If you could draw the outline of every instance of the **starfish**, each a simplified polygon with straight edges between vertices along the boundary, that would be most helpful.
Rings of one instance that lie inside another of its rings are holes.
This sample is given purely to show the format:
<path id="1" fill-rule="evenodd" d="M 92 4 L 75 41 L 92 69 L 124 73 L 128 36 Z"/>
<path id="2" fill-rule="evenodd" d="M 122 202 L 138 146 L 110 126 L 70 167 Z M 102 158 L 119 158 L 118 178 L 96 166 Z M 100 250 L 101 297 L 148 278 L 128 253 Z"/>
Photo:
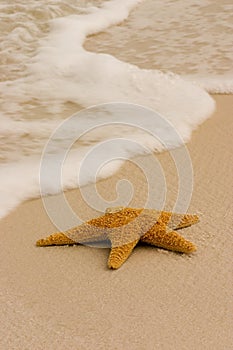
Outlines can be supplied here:
<path id="1" fill-rule="evenodd" d="M 139 241 L 158 247 L 177 252 L 186 253 L 190 253 L 196 251 L 196 246 L 192 243 L 184 238 L 174 230 L 176 230 L 190 226 L 200 221 L 197 215 L 185 214 L 180 214 L 152 209 L 118 207 L 106 209 L 105 214 L 64 232 L 58 232 L 51 235 L 36 242 L 36 246 L 68 245 L 94 243 L 102 241 L 109 241 L 111 250 L 108 261 L 108 267 L 112 269 L 118 269 L 127 259 Z"/>

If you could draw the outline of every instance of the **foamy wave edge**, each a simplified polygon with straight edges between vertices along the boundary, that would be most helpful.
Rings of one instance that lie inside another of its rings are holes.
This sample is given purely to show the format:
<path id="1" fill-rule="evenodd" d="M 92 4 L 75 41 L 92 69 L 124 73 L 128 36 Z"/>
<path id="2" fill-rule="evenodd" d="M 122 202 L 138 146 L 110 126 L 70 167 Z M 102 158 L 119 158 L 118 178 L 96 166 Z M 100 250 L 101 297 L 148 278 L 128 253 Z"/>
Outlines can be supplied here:
<path id="1" fill-rule="evenodd" d="M 188 81 L 190 81 L 198 85 L 210 93 L 215 94 L 232 94 L 233 92 L 233 74 L 229 72 L 228 74 L 220 75 L 212 75 L 207 77 L 199 74 L 193 75 L 184 75 L 183 78 Z"/>

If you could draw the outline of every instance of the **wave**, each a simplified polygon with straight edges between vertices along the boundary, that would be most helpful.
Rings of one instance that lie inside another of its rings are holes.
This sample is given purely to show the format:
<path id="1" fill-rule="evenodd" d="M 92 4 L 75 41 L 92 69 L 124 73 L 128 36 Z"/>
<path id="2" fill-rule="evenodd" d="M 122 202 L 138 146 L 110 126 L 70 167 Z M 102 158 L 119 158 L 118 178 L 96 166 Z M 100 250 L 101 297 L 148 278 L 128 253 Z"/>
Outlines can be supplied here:
<path id="1" fill-rule="evenodd" d="M 169 124 L 179 137 L 179 142 L 170 139 L 165 127 L 162 131 L 162 138 L 167 140 L 165 144 L 156 142 L 139 128 L 133 130 L 122 123 L 118 129 L 112 124 L 116 122 L 115 115 L 108 112 L 105 121 L 110 128 L 101 128 L 86 134 L 76 149 L 72 149 L 63 180 L 63 189 L 76 187 L 76 175 L 84 157 L 95 145 L 109 139 L 120 139 L 123 133 L 125 139 L 135 141 L 126 144 L 118 140 L 118 149 L 120 154 L 124 159 L 149 152 L 174 148 L 189 140 L 194 129 L 211 115 L 215 107 L 214 100 L 199 86 L 184 79 L 172 73 L 164 73 L 158 70 L 141 69 L 135 65 L 121 61 L 110 55 L 106 54 L 89 52 L 82 47 L 87 36 L 103 30 L 109 26 L 123 21 L 129 14 L 130 10 L 141 2 L 134 0 L 114 0 L 104 3 L 100 8 L 92 8 L 88 13 L 61 17 L 51 20 L 51 28 L 47 36 L 41 40 L 36 54 L 27 62 L 27 75 L 13 82 L 9 81 L 1 85 L 0 89 L 4 90 L 6 101 L 14 100 L 14 111 L 20 111 L 21 105 L 30 104 L 32 100 L 40 101 L 47 110 L 51 111 L 51 105 L 63 106 L 67 101 L 86 107 L 114 102 L 136 104 L 155 111 Z M 22 201 L 39 196 L 40 192 L 40 159 L 42 148 L 51 131 L 55 129 L 61 120 L 9 120 L 5 115 L 2 130 L 6 137 L 10 137 L 12 131 L 24 143 L 25 134 L 29 134 L 32 139 L 38 138 L 42 142 L 27 156 L 21 154 L 17 159 L 13 158 L 1 165 L 0 182 L 1 197 L 0 208 L 1 218 Z M 66 143 L 63 138 L 55 141 L 49 160 L 51 165 L 56 160 L 60 153 L 64 151 Z M 146 130 L 159 129 L 158 119 L 152 118 L 148 121 L 141 115 L 141 120 Z M 79 131 L 85 130 L 91 117 L 84 113 L 77 121 L 77 127 Z M 100 178 L 107 177 L 119 168 L 121 161 L 108 166 L 100 175 Z M 45 193 L 53 194 L 59 192 L 51 178 L 47 177 L 46 189 Z M 87 174 L 83 178 L 81 185 L 95 180 Z M 107 147 L 100 152 L 109 154 L 107 159 L 111 159 L 111 148 Z M 98 124 L 103 117 L 101 113 L 94 116 L 95 120 Z M 27 146 L 28 153 L 34 144 L 29 140 Z M 76 170 L 73 169 L 73 163 L 77 164 Z"/>

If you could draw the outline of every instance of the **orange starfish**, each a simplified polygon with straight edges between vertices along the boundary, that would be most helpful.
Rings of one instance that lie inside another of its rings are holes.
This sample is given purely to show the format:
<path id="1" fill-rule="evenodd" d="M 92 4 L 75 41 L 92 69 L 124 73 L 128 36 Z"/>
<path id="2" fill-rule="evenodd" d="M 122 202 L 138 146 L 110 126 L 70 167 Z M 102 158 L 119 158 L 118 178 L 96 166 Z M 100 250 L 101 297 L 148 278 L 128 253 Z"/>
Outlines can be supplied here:
<path id="1" fill-rule="evenodd" d="M 35 245 L 40 246 L 63 245 L 71 245 L 79 243 L 83 244 L 109 240 L 111 249 L 108 261 L 108 267 L 114 269 L 118 269 L 127 259 L 139 241 L 169 250 L 184 253 L 190 253 L 196 250 L 195 245 L 182 237 L 181 235 L 174 231 L 181 228 L 187 227 L 200 221 L 197 215 L 183 214 L 179 214 L 151 209 L 139 209 L 131 208 L 117 207 L 107 209 L 104 215 L 89 221 L 67 231 L 55 233 L 46 238 L 38 240 Z"/>

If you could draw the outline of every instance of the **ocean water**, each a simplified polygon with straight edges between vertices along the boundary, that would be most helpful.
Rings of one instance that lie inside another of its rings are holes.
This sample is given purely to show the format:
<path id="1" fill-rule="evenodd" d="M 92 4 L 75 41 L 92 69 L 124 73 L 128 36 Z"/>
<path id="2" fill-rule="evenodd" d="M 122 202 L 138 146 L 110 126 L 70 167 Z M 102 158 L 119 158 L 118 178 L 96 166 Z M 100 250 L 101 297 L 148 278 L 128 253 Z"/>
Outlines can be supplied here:
<path id="1" fill-rule="evenodd" d="M 50 165 L 59 160 L 63 189 L 73 188 L 108 176 L 118 169 L 124 159 L 153 151 L 161 151 L 174 148 L 188 142 L 194 129 L 211 115 L 216 105 L 208 92 L 233 93 L 233 55 L 232 48 L 233 26 L 233 5 L 231 1 L 203 0 L 178 1 L 132 0 L 86 1 L 77 0 L 25 1 L 3 0 L 0 5 L 1 20 L 0 25 L 0 178 L 0 218 L 5 215 L 23 200 L 45 194 L 57 193 L 62 188 L 54 186 L 52 165 L 46 179 L 41 172 L 41 165 L 48 155 Z M 81 167 L 86 157 L 95 149 L 95 157 L 104 161 L 90 171 L 97 176 L 89 176 L 87 167 Z M 106 141 L 112 143 L 98 149 L 97 145 L 104 145 Z M 82 168 L 81 182 L 76 180 Z M 122 161 L 117 159 L 116 148 Z M 39 184 L 43 176 L 43 189 Z M 130 115 L 133 109 L 136 116 Z"/>

